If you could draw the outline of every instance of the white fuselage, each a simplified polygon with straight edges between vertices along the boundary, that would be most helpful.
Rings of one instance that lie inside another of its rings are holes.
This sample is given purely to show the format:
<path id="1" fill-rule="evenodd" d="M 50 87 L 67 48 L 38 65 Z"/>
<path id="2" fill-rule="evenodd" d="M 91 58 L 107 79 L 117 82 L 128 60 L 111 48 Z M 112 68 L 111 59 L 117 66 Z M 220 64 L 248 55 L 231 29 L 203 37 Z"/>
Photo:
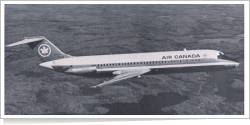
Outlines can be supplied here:
<path id="1" fill-rule="evenodd" d="M 115 74 L 119 74 L 118 71 L 139 69 L 150 69 L 152 72 L 160 70 L 161 71 L 175 71 L 180 70 L 181 73 L 183 69 L 192 71 L 196 71 L 192 69 L 198 69 L 197 71 L 215 70 L 225 69 L 232 68 L 240 64 L 231 60 L 217 58 L 220 52 L 215 50 L 187 50 L 185 51 L 179 51 L 157 52 L 141 53 L 123 54 L 105 55 L 85 56 L 66 58 L 42 63 L 39 65 L 47 68 L 54 69 L 55 66 L 60 67 L 68 67 L 67 70 L 61 72 L 76 74 L 82 74 L 91 72 L 98 73 L 107 72 Z"/>

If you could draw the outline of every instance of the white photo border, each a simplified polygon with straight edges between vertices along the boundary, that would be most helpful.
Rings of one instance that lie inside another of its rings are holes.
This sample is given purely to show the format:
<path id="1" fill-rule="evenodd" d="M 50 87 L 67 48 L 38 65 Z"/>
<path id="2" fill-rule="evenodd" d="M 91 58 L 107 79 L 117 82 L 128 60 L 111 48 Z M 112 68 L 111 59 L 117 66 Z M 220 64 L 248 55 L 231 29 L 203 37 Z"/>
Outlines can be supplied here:
<path id="1" fill-rule="evenodd" d="M 249 118 L 249 64 L 249 9 L 249 1 L 1 1 L 1 57 L 1 118 L 167 118 L 172 119 L 174 118 L 183 119 L 183 118 L 187 119 L 214 118 L 212 119 L 225 118 Z M 181 4 L 179 3 L 184 4 L 244 4 L 244 57 L 245 68 L 244 71 L 244 115 L 5 115 L 4 112 L 4 97 L 5 99 L 4 92 L 4 88 L 5 88 L 4 84 L 5 72 L 4 61 L 5 39 L 5 34 L 4 30 L 5 24 L 5 4 Z"/>

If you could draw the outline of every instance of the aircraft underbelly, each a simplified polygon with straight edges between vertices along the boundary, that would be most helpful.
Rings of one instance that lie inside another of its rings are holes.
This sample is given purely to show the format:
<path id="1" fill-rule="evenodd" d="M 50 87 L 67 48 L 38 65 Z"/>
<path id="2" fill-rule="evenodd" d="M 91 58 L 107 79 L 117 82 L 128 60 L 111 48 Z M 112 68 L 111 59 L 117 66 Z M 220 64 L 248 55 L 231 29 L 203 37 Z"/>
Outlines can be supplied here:
<path id="1" fill-rule="evenodd" d="M 236 66 L 224 66 L 220 65 L 214 66 L 216 65 L 213 65 L 209 66 L 204 66 L 194 67 L 196 66 L 188 67 L 179 67 L 169 68 L 159 69 L 155 69 L 151 70 L 151 72 L 149 73 L 154 74 L 161 74 L 176 73 L 180 73 L 195 72 L 205 72 L 214 71 L 225 70 L 234 68 Z"/>

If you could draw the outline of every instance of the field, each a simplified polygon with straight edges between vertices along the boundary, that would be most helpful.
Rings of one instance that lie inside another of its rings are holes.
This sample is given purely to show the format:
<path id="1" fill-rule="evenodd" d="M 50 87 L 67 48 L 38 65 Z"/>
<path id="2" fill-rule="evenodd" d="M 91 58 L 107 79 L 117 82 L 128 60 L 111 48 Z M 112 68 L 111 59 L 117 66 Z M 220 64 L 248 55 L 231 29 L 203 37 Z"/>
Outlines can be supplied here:
<path id="1" fill-rule="evenodd" d="M 41 60 L 31 50 L 27 45 L 22 45 L 5 49 L 5 115 L 47 115 L 56 114 L 60 115 L 65 114 L 83 115 L 122 114 L 129 114 L 196 115 L 244 115 L 244 5 L 34 5 L 30 5 L 5 5 L 5 45 L 20 41 L 23 37 L 36 36 L 44 36 L 65 53 L 75 56 L 110 54 L 168 51 L 174 51 L 186 49 L 212 49 L 224 52 L 240 62 L 240 66 L 235 69 L 217 72 L 209 72 L 153 75 L 146 75 L 141 78 L 133 78 L 111 85 L 103 87 L 99 89 L 90 89 L 89 87 L 100 83 L 111 78 L 94 78 L 83 76 L 76 76 L 64 74 L 40 67 Z M 141 110 L 149 110 L 145 113 Z"/>

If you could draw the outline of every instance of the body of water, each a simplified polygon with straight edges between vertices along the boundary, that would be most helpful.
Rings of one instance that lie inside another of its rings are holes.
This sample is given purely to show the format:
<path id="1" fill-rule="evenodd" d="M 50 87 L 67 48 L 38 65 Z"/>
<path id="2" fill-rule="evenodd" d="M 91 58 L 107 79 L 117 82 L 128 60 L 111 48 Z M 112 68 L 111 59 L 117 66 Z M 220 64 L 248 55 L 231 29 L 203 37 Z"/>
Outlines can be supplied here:
<path id="1" fill-rule="evenodd" d="M 161 111 L 162 108 L 182 103 L 184 101 L 188 100 L 188 96 L 183 96 L 176 93 L 160 93 L 156 96 L 152 95 L 146 95 L 137 103 L 122 103 L 104 104 L 100 106 L 110 109 L 108 113 L 105 115 L 173 115 L 177 113 L 173 112 L 165 113 Z M 215 72 L 209 72 L 209 73 L 212 77 L 207 82 L 211 81 L 217 85 L 218 91 L 216 94 L 223 97 L 227 97 L 226 98 L 225 102 L 240 102 L 244 101 L 244 90 L 238 90 L 229 88 L 227 83 L 230 79 L 234 79 L 235 76 L 228 74 L 227 74 L 222 71 L 217 71 Z"/>
<path id="2" fill-rule="evenodd" d="M 226 102 L 240 102 L 244 101 L 244 90 L 240 90 L 234 89 L 227 87 L 230 85 L 228 85 L 230 80 L 235 78 L 236 76 L 228 74 L 225 73 L 221 71 L 216 71 L 218 72 L 212 72 L 208 73 L 213 76 L 212 77 L 211 81 L 215 83 L 216 83 L 218 90 L 219 91 L 215 93 L 218 95 L 224 97 L 226 97 Z"/>
<path id="3" fill-rule="evenodd" d="M 165 115 L 170 114 L 171 116 L 171 113 L 165 113 L 160 110 L 163 108 L 169 106 L 175 105 L 187 100 L 188 98 L 187 96 L 183 96 L 176 93 L 158 93 L 158 95 L 157 96 L 151 95 L 146 95 L 138 102 L 140 103 L 122 103 L 104 104 L 100 106 L 110 109 L 108 113 L 105 115 Z"/>

